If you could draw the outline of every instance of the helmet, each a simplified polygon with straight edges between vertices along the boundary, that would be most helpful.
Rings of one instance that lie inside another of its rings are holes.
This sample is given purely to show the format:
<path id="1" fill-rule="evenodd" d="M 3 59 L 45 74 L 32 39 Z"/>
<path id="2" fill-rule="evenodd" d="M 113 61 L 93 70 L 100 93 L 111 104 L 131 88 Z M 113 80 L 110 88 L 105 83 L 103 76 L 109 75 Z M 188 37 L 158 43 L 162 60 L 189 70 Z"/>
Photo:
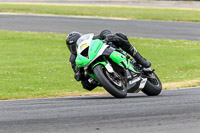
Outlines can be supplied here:
<path id="1" fill-rule="evenodd" d="M 78 32 L 74 31 L 72 32 L 68 35 L 66 39 L 66 43 L 68 47 L 68 48 L 72 54 L 76 54 L 77 53 L 76 48 L 76 44 L 77 40 L 81 37 L 81 34 Z"/>

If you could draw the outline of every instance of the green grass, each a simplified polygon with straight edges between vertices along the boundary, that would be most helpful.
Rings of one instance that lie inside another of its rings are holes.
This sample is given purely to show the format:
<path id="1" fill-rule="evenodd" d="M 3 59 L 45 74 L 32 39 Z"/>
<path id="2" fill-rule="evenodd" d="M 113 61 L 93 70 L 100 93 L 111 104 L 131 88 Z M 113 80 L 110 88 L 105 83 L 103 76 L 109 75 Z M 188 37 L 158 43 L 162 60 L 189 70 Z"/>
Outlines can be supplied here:
<path id="1" fill-rule="evenodd" d="M 20 32 L 0 31 L 0 99 L 11 99 L 26 98 L 39 97 L 62 96 L 69 94 L 86 92 L 81 86 L 80 82 L 76 82 L 73 77 L 73 73 L 69 61 L 68 62 L 70 54 L 65 44 L 66 35 L 62 34 L 44 33 Z M 175 82 L 196 79 L 200 78 L 200 63 L 199 59 L 200 55 L 200 42 L 184 41 L 161 40 L 136 38 L 130 38 L 130 40 L 142 55 L 152 62 L 152 67 L 155 68 L 158 75 L 163 83 Z M 100 87 L 97 91 L 104 91 Z"/>
<path id="2" fill-rule="evenodd" d="M 124 7 L 114 7 L 104 6 L 106 7 L 100 6 L 90 6 L 60 5 L 43 5 L 19 4 L 0 4 L 0 12 L 4 12 L 23 13 L 44 14 L 66 15 L 74 15 L 85 16 L 106 17 L 110 17 L 123 18 L 130 19 L 151 20 L 156 20 L 177 21 L 183 21 L 200 22 L 200 10 L 194 9 L 195 10 L 179 9 L 169 9 L 149 8 L 144 8 Z"/>

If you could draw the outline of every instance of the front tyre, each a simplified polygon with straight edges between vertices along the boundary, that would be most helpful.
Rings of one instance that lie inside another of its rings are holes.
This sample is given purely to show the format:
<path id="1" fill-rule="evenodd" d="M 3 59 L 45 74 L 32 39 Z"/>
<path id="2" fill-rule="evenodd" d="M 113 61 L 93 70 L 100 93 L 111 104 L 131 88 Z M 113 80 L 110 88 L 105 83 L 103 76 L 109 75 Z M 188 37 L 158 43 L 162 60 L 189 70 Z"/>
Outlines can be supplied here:
<path id="1" fill-rule="evenodd" d="M 149 74 L 148 73 L 148 77 L 149 77 L 144 88 L 143 87 L 142 92 L 149 96 L 156 96 L 160 94 L 162 89 L 162 85 L 159 79 L 155 73 L 153 72 Z"/>
<path id="2" fill-rule="evenodd" d="M 94 73 L 100 84 L 112 95 L 117 98 L 125 98 L 127 94 L 127 90 L 123 82 L 122 81 L 122 80 L 112 78 L 112 74 L 111 76 L 103 65 L 97 65 L 94 69 Z"/>

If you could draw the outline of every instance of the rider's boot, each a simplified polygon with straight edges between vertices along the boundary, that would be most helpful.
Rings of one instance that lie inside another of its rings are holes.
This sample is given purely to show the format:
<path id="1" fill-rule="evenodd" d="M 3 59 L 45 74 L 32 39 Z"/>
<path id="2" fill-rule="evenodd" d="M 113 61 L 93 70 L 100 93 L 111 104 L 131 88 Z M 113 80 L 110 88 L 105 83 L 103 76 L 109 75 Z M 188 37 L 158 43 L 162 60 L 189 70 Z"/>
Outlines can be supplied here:
<path id="1" fill-rule="evenodd" d="M 151 66 L 151 62 L 142 57 L 138 51 L 137 52 L 136 48 L 131 45 L 128 51 L 126 52 L 129 54 L 132 56 L 133 56 L 133 57 L 136 61 L 137 62 L 143 66 L 143 67 L 148 68 Z"/>

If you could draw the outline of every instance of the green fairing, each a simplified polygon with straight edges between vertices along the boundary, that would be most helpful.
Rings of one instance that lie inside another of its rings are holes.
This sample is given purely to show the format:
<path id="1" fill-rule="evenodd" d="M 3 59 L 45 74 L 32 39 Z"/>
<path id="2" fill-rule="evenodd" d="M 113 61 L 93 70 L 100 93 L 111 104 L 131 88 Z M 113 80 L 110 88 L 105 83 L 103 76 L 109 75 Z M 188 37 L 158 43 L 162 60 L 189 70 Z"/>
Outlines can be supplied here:
<path id="1" fill-rule="evenodd" d="M 112 61 L 113 61 L 118 64 L 118 65 L 123 66 L 122 63 L 123 63 L 125 67 L 135 72 L 136 72 L 132 66 L 130 64 L 130 60 L 127 60 L 126 56 L 125 56 L 122 54 L 116 51 L 113 51 L 115 52 L 111 52 L 113 53 L 108 57 L 112 59 Z"/>
<path id="2" fill-rule="evenodd" d="M 76 58 L 75 62 L 78 67 L 82 67 L 86 65 L 90 62 L 90 60 L 83 56 L 79 54 L 78 54 Z"/>
<path id="3" fill-rule="evenodd" d="M 98 53 L 102 46 L 104 45 L 102 41 L 98 39 L 94 40 L 92 40 L 90 45 L 89 48 L 89 59 L 85 57 L 80 54 L 78 54 L 76 59 L 75 61 L 77 66 L 79 67 L 83 67 L 85 66 L 93 60 Z"/>
<path id="4" fill-rule="evenodd" d="M 89 57 L 91 61 L 95 56 L 96 56 L 103 45 L 104 45 L 102 41 L 98 39 L 94 40 L 92 40 L 89 48 Z"/>
<path id="5" fill-rule="evenodd" d="M 128 60 L 128 64 L 127 64 L 129 69 L 135 72 L 137 72 L 130 64 L 130 60 Z"/>

